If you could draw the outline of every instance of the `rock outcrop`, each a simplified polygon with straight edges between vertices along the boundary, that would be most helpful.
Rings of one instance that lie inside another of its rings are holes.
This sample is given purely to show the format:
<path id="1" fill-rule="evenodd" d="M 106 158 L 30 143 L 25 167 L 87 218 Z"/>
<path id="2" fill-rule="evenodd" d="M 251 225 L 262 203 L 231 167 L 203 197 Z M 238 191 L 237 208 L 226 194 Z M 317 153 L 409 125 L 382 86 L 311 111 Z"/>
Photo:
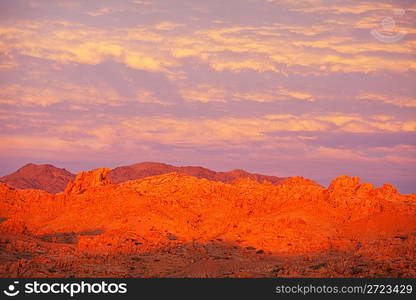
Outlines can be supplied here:
<path id="1" fill-rule="evenodd" d="M 112 183 L 108 176 L 110 169 L 106 168 L 95 169 L 90 171 L 78 173 L 75 180 L 70 182 L 65 189 L 63 194 L 83 194 L 86 190 L 96 188 L 107 185 Z"/>

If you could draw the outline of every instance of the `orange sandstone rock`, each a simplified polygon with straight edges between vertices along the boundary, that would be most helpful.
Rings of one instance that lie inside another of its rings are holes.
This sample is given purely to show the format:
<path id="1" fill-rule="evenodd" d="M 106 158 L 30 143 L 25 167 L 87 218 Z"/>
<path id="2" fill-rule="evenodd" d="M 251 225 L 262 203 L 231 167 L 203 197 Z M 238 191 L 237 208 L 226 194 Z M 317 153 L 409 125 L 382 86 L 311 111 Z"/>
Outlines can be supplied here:
<path id="1" fill-rule="evenodd" d="M 71 181 L 64 190 L 64 194 L 79 194 L 84 193 L 88 189 L 100 187 L 106 185 L 111 184 L 111 180 L 107 177 L 110 169 L 106 168 L 100 168 L 90 171 L 86 172 L 82 172 L 77 175 L 74 181 Z"/>
<path id="2" fill-rule="evenodd" d="M 358 177 L 341 176 L 333 180 L 328 189 L 302 177 L 290 178 L 275 186 L 269 181 L 259 182 L 251 178 L 237 179 L 227 183 L 194 177 L 176 172 L 113 184 L 109 178 L 109 169 L 103 168 L 78 174 L 73 182 L 69 183 L 64 192 L 55 195 L 37 190 L 19 190 L 0 182 L 0 245 L 4 251 L 0 255 L 0 273 L 3 277 L 20 276 L 35 277 L 99 276 L 170 277 L 273 277 L 277 276 L 350 277 L 362 276 L 415 277 L 416 207 L 415 195 L 401 195 L 389 184 L 375 190 L 370 183 L 361 183 Z"/>

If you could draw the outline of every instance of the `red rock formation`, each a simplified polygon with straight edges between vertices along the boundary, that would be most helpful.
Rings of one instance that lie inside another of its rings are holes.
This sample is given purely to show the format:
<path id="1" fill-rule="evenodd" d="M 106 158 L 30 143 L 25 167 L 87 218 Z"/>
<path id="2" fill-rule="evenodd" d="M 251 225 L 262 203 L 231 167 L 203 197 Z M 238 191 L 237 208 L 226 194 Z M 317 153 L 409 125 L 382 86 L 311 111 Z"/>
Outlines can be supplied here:
<path id="1" fill-rule="evenodd" d="M 42 165 L 28 164 L 9 175 L 0 178 L 0 181 L 8 184 L 17 188 L 24 189 L 38 189 L 46 191 L 50 193 L 57 193 L 62 191 L 68 183 L 71 180 L 76 176 L 64 169 L 57 168 L 49 164 Z"/>
<path id="2" fill-rule="evenodd" d="M 109 170 L 105 168 L 80 173 L 73 182 L 69 183 L 64 193 L 54 195 L 34 190 L 17 190 L 5 184 L 0 184 L 0 245 L 4 250 L 0 257 L 0 277 L 65 277 L 69 276 L 148 277 L 274 277 L 278 276 L 301 277 L 355 277 L 360 276 L 415 277 L 416 263 L 416 197 L 401 195 L 392 186 L 386 185 L 378 189 L 367 183 L 360 183 L 359 178 L 344 176 L 334 179 L 327 189 L 305 178 L 297 177 L 286 179 L 282 184 L 274 185 L 269 182 L 260 183 L 249 178 L 240 178 L 229 184 L 176 173 L 172 173 L 114 184 L 108 178 Z"/>
<path id="3" fill-rule="evenodd" d="M 71 181 L 64 190 L 64 194 L 83 194 L 86 190 L 96 188 L 107 185 L 112 183 L 108 176 L 110 169 L 106 168 L 101 168 L 93 170 L 86 172 L 82 172 L 77 175 L 74 181 Z"/>

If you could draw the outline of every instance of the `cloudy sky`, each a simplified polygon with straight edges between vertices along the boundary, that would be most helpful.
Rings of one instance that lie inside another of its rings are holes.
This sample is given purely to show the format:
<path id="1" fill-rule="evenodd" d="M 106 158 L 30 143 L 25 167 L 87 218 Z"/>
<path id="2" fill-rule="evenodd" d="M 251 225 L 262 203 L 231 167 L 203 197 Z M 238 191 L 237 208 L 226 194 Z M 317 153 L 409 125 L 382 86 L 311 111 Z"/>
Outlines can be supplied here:
<path id="1" fill-rule="evenodd" d="M 416 1 L 288 0 L 174 0 L 88 1 L 2 0 L 0 8 L 0 176 L 9 173 L 26 163 L 51 163 L 74 172 L 101 166 L 111 167 L 145 161 L 157 161 L 180 165 L 201 165 L 218 171 L 240 168 L 250 171 L 281 176 L 302 175 L 327 186 L 330 179 L 342 174 L 356 175 L 377 185 L 387 182 L 396 185 L 401 192 L 416 192 Z"/>

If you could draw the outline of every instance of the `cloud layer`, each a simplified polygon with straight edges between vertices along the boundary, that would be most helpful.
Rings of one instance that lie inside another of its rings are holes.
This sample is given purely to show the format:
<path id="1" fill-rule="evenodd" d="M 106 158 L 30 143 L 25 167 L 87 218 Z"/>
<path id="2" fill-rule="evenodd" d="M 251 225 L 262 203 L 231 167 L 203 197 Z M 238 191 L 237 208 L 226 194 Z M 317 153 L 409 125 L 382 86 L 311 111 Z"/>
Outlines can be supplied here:
<path id="1" fill-rule="evenodd" d="M 416 89 L 414 85 L 416 70 L 416 8 L 410 1 L 340 1 L 319 0 L 297 1 L 274 0 L 188 1 L 59 1 L 15 0 L 0 3 L 0 134 L 2 171 L 7 173 L 26 162 L 52 162 L 74 171 L 102 165 L 112 166 L 146 160 L 154 160 L 183 165 L 194 164 L 221 170 L 237 168 L 283 176 L 304 175 L 325 184 L 332 177 L 347 173 L 380 184 L 387 181 L 397 185 L 402 192 L 414 192 L 416 142 Z"/>

